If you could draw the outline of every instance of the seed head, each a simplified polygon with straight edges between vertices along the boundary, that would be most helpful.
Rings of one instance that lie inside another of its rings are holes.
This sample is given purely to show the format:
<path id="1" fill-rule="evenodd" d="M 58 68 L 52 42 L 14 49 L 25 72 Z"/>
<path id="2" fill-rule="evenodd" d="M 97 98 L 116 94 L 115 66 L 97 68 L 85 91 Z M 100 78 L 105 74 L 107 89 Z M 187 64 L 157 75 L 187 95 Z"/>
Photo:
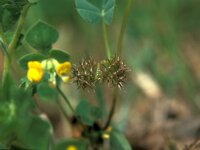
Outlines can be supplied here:
<path id="1" fill-rule="evenodd" d="M 129 69 L 122 59 L 118 56 L 112 57 L 114 58 L 104 60 L 100 66 L 101 74 L 100 78 L 103 83 L 106 82 L 107 82 L 109 86 L 117 86 L 121 89 L 127 78 L 127 75 L 130 70 Z"/>
<path id="2" fill-rule="evenodd" d="M 95 59 L 89 58 L 85 58 L 87 59 L 83 59 L 79 64 L 80 65 L 74 65 L 72 68 L 72 78 L 73 82 L 77 84 L 79 88 L 86 89 L 84 88 L 94 89 L 96 82 L 96 77 L 97 63 L 93 60 Z"/>

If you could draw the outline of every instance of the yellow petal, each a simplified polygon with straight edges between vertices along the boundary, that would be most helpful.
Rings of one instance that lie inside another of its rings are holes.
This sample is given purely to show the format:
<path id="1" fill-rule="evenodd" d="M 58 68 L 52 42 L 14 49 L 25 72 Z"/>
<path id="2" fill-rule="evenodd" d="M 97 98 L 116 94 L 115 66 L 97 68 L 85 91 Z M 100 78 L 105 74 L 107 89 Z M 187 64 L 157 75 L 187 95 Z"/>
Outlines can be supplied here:
<path id="1" fill-rule="evenodd" d="M 110 137 L 110 135 L 106 133 L 105 132 L 102 136 L 103 139 L 109 139 Z"/>
<path id="2" fill-rule="evenodd" d="M 68 76 L 60 76 L 62 80 L 64 83 L 68 83 L 70 79 L 70 77 Z"/>
<path id="3" fill-rule="evenodd" d="M 28 63 L 28 67 L 29 69 L 34 68 L 40 70 L 42 70 L 42 66 L 40 62 L 38 61 L 29 61 Z"/>
<path id="4" fill-rule="evenodd" d="M 72 145 L 70 145 L 65 149 L 68 150 L 78 150 L 76 146 Z"/>
<path id="5" fill-rule="evenodd" d="M 69 62 L 66 62 L 62 63 L 56 66 L 56 72 L 59 76 L 68 75 L 70 73 L 71 69 L 71 63 Z"/>
<path id="6" fill-rule="evenodd" d="M 34 83 L 40 82 L 43 76 L 43 74 L 42 70 L 38 70 L 37 68 L 30 68 L 27 73 L 27 76 L 28 80 Z"/>

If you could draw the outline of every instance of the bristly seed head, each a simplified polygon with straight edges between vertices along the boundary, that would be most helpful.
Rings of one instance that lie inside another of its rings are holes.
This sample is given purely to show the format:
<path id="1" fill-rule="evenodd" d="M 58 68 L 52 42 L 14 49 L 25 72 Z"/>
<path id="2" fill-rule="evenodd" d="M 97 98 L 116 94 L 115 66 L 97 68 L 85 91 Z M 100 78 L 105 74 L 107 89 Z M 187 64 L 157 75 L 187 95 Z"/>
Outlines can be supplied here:
<path id="1" fill-rule="evenodd" d="M 85 58 L 87 59 L 82 60 L 82 62 L 80 62 L 78 66 L 76 65 L 75 64 L 72 68 L 72 78 L 73 82 L 77 84 L 79 88 L 85 89 L 86 88 L 93 89 L 95 88 L 96 80 L 96 73 L 97 63 L 93 60 L 95 59 L 89 58 Z"/>
<path id="2" fill-rule="evenodd" d="M 72 78 L 73 82 L 77 84 L 79 88 L 86 89 L 86 88 L 93 89 L 95 88 L 97 82 L 106 83 L 108 83 L 109 86 L 113 86 L 114 88 L 116 86 L 121 89 L 127 79 L 128 73 L 130 70 L 121 58 L 117 56 L 113 57 L 114 58 L 104 60 L 98 64 L 96 63 L 94 59 L 88 58 L 85 59 L 80 62 L 78 66 L 74 65 L 72 68 Z"/>
<path id="3" fill-rule="evenodd" d="M 102 82 L 107 82 L 109 86 L 116 86 L 120 88 L 120 89 L 122 88 L 124 84 L 127 79 L 128 72 L 130 71 L 130 70 L 124 62 L 119 56 L 116 56 L 111 59 L 107 59 L 104 61 L 102 63 L 100 68 L 101 72 L 101 76 L 100 78 Z"/>

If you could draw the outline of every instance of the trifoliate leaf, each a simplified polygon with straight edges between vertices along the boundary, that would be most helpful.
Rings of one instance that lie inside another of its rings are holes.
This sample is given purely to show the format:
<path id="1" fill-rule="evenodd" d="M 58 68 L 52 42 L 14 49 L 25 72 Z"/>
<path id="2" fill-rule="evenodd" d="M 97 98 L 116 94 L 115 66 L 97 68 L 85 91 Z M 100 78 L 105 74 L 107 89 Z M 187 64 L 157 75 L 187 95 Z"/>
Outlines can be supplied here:
<path id="1" fill-rule="evenodd" d="M 106 24 L 110 24 L 112 20 L 113 15 L 115 6 L 115 0 L 92 0 L 94 1 L 88 0 L 75 0 L 76 8 L 81 17 L 86 21 L 88 21 L 90 23 L 99 23 L 103 20 L 104 20 Z"/>

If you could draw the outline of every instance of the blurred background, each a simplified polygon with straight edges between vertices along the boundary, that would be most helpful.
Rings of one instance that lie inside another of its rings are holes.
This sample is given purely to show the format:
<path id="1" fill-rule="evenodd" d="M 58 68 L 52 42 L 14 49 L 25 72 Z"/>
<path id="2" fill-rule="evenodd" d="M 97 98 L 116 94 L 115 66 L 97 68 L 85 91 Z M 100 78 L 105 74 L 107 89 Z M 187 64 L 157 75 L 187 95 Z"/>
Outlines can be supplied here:
<path id="1" fill-rule="evenodd" d="M 133 0 L 132 8 L 130 13 L 124 41 L 123 56 L 131 70 L 129 80 L 121 92 L 121 96 L 114 119 L 117 127 L 124 132 L 126 136 L 135 150 L 156 150 L 177 148 L 182 149 L 194 142 L 200 135 L 200 43 L 200 0 Z M 101 25 L 94 25 L 84 22 L 76 11 L 74 0 L 38 0 L 38 4 L 31 8 L 27 18 L 25 30 L 26 30 L 39 19 L 43 20 L 53 25 L 59 31 L 60 35 L 58 42 L 54 44 L 54 48 L 65 50 L 71 54 L 71 61 L 76 64 L 87 56 L 91 56 L 97 60 L 101 60 L 105 58 L 104 47 L 102 36 Z M 126 1 L 116 0 L 116 5 L 115 14 L 111 25 L 108 26 L 109 40 L 113 54 L 116 49 L 119 32 Z M 77 98 L 90 96 L 92 100 L 94 93 L 86 92 L 79 90 L 73 85 L 62 86 L 76 105 Z M 55 126 L 56 137 L 69 136 L 65 124 L 60 121 Z M 56 121 L 61 120 L 53 116 L 53 106 L 43 107 L 52 117 L 51 120 Z M 107 90 L 104 90 L 107 107 L 109 106 L 111 88 Z M 17 51 L 19 56 L 30 51 L 23 46 L 23 51 Z M 2 57 L 0 55 L 1 65 L 2 63 Z M 24 72 L 20 74 L 24 77 Z M 0 69 L 2 70 L 2 64 Z"/>

